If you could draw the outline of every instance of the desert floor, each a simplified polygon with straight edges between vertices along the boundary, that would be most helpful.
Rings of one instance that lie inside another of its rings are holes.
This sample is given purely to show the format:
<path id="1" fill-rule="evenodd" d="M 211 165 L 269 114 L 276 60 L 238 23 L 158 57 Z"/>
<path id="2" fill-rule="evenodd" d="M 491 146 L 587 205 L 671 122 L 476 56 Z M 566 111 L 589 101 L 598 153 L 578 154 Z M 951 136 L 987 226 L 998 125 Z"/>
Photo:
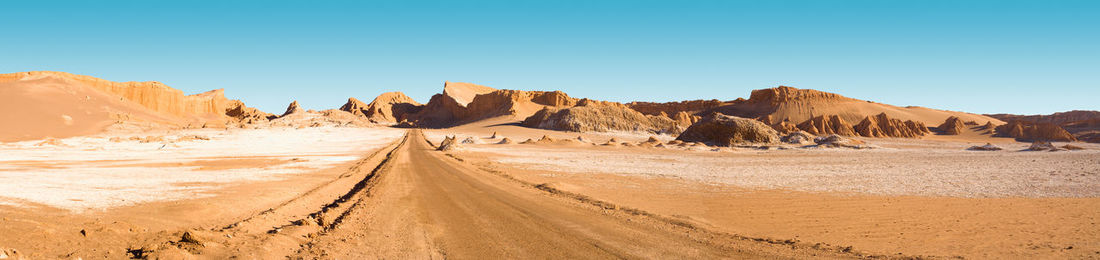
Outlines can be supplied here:
<path id="1" fill-rule="evenodd" d="M 449 154 L 484 169 L 504 173 L 516 179 L 672 218 L 718 232 L 765 240 L 848 248 L 866 255 L 987 258 L 1100 258 L 1100 145 L 1074 143 L 1088 149 L 1079 151 L 1043 152 L 1021 151 L 1030 145 L 1003 138 L 931 136 L 919 140 L 865 138 L 875 149 L 800 148 L 796 147 L 772 148 L 645 147 L 646 136 L 578 134 L 523 129 L 513 126 L 494 126 L 486 129 L 472 128 L 428 131 L 427 136 L 435 142 L 451 134 L 471 141 Z M 517 142 L 528 139 L 538 140 L 543 135 L 559 140 L 580 138 L 586 141 L 543 144 L 498 144 L 504 136 Z M 1001 151 L 969 151 L 964 148 L 991 142 L 1006 149 Z M 640 146 L 605 145 L 611 138 Z"/>
<path id="2" fill-rule="evenodd" d="M 421 131 L 389 128 L 345 128 L 339 127 L 172 131 L 134 135 L 101 135 L 53 140 L 0 144 L 0 218 L 0 248 L 31 258 L 163 257 L 168 258 L 314 258 L 337 259 L 386 258 L 827 258 L 891 257 L 1038 258 L 1100 258 L 1100 146 L 1086 143 L 1083 151 L 1023 152 L 1027 144 L 1001 139 L 930 136 L 921 140 L 867 139 L 876 149 L 858 150 L 786 147 L 778 149 L 601 145 L 612 138 L 628 143 L 643 143 L 649 136 L 626 133 L 580 134 L 529 129 L 505 123 Z M 446 134 L 472 141 L 444 153 L 433 149 Z M 1007 149 L 993 152 L 965 151 L 965 147 L 989 141 Z M 582 141 L 553 144 L 517 144 L 544 136 Z M 506 137 L 517 143 L 496 144 Z"/>

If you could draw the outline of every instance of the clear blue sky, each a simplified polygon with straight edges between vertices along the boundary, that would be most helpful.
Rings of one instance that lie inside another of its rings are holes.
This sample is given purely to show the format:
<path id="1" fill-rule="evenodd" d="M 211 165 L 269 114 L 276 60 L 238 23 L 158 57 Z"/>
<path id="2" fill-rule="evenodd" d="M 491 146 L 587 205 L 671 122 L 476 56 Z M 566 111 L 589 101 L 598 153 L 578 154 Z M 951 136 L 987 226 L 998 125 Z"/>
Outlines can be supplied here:
<path id="1" fill-rule="evenodd" d="M 228 96 L 270 112 L 281 112 L 293 98 L 313 109 L 337 108 L 350 96 L 368 101 L 381 92 L 400 90 L 423 103 L 440 90 L 445 80 L 477 83 L 498 88 L 533 90 L 563 90 L 573 96 L 618 101 L 664 101 L 748 97 L 750 90 L 781 85 L 818 89 L 895 105 L 914 105 L 981 113 L 1047 113 L 1076 109 L 1100 110 L 1100 1 L 967 1 L 963 0 L 767 1 L 313 1 L 4 1 L 0 3 L 0 73 L 48 69 L 90 75 L 117 81 L 160 81 L 190 93 L 225 87 Z"/>

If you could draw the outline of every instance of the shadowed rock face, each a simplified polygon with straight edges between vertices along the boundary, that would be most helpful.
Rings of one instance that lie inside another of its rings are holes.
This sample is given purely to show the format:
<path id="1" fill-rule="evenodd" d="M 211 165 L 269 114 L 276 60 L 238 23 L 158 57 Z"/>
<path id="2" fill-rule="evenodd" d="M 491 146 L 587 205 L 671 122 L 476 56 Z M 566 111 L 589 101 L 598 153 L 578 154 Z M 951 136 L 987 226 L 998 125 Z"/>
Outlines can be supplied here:
<path id="1" fill-rule="evenodd" d="M 243 102 L 234 100 L 228 108 L 227 107 L 226 115 L 237 120 L 242 123 L 247 124 L 254 124 L 264 122 L 279 117 L 273 114 L 264 112 L 257 109 L 245 106 Z"/>
<path id="2" fill-rule="evenodd" d="M 575 105 L 577 100 L 560 91 L 538 91 L 498 90 L 482 86 L 465 83 L 456 83 L 448 82 L 443 93 L 435 95 L 419 112 L 409 116 L 410 121 L 414 121 L 417 126 L 424 127 L 446 127 L 488 118 L 504 116 L 511 116 L 517 118 L 526 118 L 544 107 L 561 108 Z"/>
<path id="3" fill-rule="evenodd" d="M 1053 124 L 1059 126 L 1073 135 L 1079 140 L 1087 142 L 1100 143 L 1100 139 L 1096 139 L 1100 132 L 1100 111 L 1073 110 L 1075 111 L 1060 112 L 1047 115 L 1023 115 L 1001 114 L 987 115 L 1007 122 L 1012 121 L 1033 122 L 1038 124 L 1047 123 Z M 1008 134 L 1003 136 L 1009 136 Z"/>
<path id="4" fill-rule="evenodd" d="M 1051 123 L 1035 123 L 1023 121 L 1011 121 L 1007 124 L 997 127 L 995 131 L 998 136 L 1015 138 L 1022 141 L 1075 141 L 1078 139 L 1061 127 Z"/>
<path id="5" fill-rule="evenodd" d="M 824 135 L 833 134 L 845 136 L 855 136 L 856 134 L 851 125 L 840 117 L 836 115 L 831 115 L 827 116 L 817 116 L 797 125 L 798 128 L 811 134 L 816 135 Z"/>
<path id="6" fill-rule="evenodd" d="M 547 108 L 540 110 L 523 121 L 523 125 L 529 127 L 556 130 L 583 132 L 633 131 L 640 132 L 677 134 L 682 130 L 677 122 L 670 118 L 662 116 L 645 115 L 619 103 L 596 101 L 585 99 L 578 102 L 577 106 L 566 108 Z"/>
<path id="7" fill-rule="evenodd" d="M 780 138 L 775 130 L 763 123 L 757 120 L 725 115 L 719 113 L 715 113 L 705 117 L 685 130 L 677 139 L 686 142 L 700 142 L 720 146 L 731 146 L 736 144 L 749 143 L 776 143 L 780 142 Z"/>
<path id="8" fill-rule="evenodd" d="M 407 119 L 408 115 L 419 112 L 423 106 L 401 92 L 388 92 L 380 95 L 373 100 L 370 104 L 366 104 L 354 98 L 349 98 L 348 102 L 339 109 L 348 112 L 357 116 L 364 117 L 374 123 L 391 124 Z"/>
<path id="9" fill-rule="evenodd" d="M 690 115 L 716 108 L 725 104 L 726 103 L 715 99 L 716 100 L 694 100 L 674 102 L 659 103 L 653 102 L 631 102 L 625 104 L 630 108 L 647 115 L 661 115 L 662 113 L 666 115 L 675 115 L 681 113 L 686 113 Z"/>
<path id="10" fill-rule="evenodd" d="M 854 127 L 853 129 L 858 135 L 868 137 L 884 137 L 907 138 L 914 138 L 922 136 L 930 132 L 926 126 L 922 123 L 910 120 L 904 121 L 897 119 L 890 118 L 884 113 L 871 117 L 867 117 Z"/>
<path id="11" fill-rule="evenodd" d="M 284 117 L 292 114 L 301 112 L 302 111 L 297 101 L 291 101 L 293 102 L 288 105 L 288 107 L 285 112 L 280 117 Z"/>
<path id="12" fill-rule="evenodd" d="M 958 135 L 964 132 L 967 128 L 966 124 L 962 120 L 957 117 L 952 116 L 946 119 L 945 122 L 938 126 L 937 130 L 943 134 L 948 135 Z"/>

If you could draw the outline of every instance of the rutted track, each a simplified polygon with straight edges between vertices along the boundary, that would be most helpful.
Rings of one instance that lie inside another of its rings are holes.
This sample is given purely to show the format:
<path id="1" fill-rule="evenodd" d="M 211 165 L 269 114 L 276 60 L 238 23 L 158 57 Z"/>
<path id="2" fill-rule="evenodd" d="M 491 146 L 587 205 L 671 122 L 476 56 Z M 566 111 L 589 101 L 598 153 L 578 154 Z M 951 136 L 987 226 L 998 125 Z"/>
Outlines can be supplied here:
<path id="1" fill-rule="evenodd" d="M 343 225 L 314 238 L 301 249 L 295 258 L 369 259 L 374 258 L 584 258 L 810 258 L 817 257 L 842 258 L 855 256 L 847 253 L 766 243 L 712 233 L 689 226 L 675 224 L 647 215 L 627 214 L 522 184 L 453 159 L 434 149 L 419 131 L 408 134 L 406 144 L 399 148 L 372 191 L 373 195 L 359 207 L 351 208 Z"/>
<path id="2" fill-rule="evenodd" d="M 276 206 L 245 218 L 240 221 L 218 228 L 208 229 L 195 229 L 188 231 L 182 236 L 174 235 L 164 238 L 167 242 L 152 247 L 127 249 L 134 257 L 171 257 L 176 247 L 204 257 L 215 258 L 243 257 L 248 258 L 281 258 L 292 254 L 313 238 L 339 226 L 347 215 L 367 197 L 389 165 L 397 150 L 408 140 L 408 133 L 403 138 L 354 163 L 347 171 L 336 178 Z"/>
<path id="3" fill-rule="evenodd" d="M 298 258 L 302 259 L 429 258 L 689 258 L 842 258 L 855 256 L 848 253 L 755 241 L 714 233 L 647 214 L 632 214 L 619 208 L 566 196 L 553 189 L 520 183 L 499 173 L 477 168 L 435 150 L 419 131 L 413 129 L 399 141 L 376 153 L 358 162 L 339 178 L 276 207 L 229 226 L 207 230 L 193 230 L 182 236 L 170 237 L 155 251 L 136 250 L 135 256 L 155 255 L 180 249 L 206 258 Z"/>

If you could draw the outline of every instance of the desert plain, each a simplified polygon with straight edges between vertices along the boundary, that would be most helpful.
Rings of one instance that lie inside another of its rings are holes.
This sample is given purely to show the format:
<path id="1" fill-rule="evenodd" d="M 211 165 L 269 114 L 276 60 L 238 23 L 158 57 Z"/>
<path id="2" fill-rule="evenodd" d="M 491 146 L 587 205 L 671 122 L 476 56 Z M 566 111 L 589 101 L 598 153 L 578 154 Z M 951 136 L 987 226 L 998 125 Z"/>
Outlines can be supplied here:
<path id="1" fill-rule="evenodd" d="M 117 82 L 61 72 L 25 72 L 0 75 L 0 156 L 0 259 L 227 259 L 511 258 L 600 259 L 851 258 L 1100 259 L 1100 111 L 1077 110 L 1049 115 L 977 114 L 913 106 L 893 106 L 822 91 L 781 86 L 756 90 L 743 99 L 620 103 L 572 97 L 560 91 L 506 90 L 468 83 L 444 82 L 442 91 L 423 104 L 397 92 L 383 93 L 368 103 L 352 98 L 321 111 L 304 110 L 295 102 L 275 115 L 226 98 L 221 90 L 189 95 L 158 82 Z"/>

